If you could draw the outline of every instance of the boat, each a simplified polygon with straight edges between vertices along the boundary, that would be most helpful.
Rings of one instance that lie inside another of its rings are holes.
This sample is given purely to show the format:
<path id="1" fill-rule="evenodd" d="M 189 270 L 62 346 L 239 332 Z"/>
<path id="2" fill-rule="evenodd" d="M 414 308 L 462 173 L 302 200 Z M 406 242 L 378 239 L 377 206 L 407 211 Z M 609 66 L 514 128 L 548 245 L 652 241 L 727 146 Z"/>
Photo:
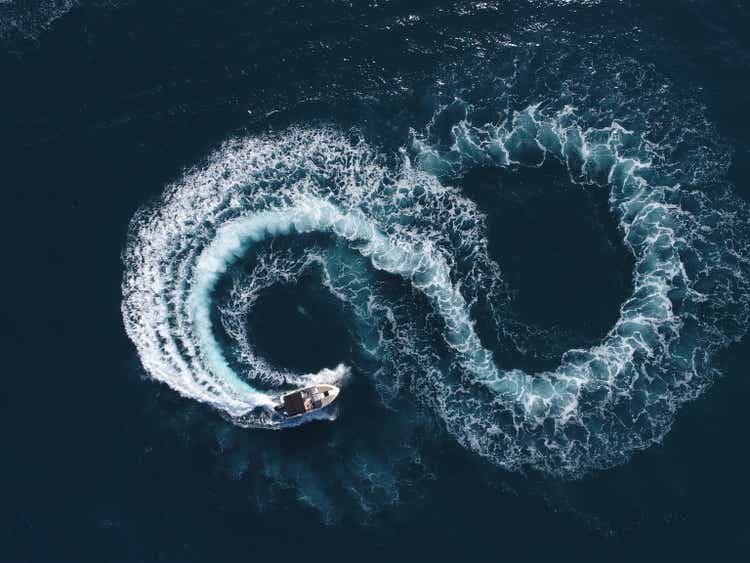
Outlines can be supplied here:
<path id="1" fill-rule="evenodd" d="M 275 407 L 275 411 L 281 414 L 287 418 L 299 417 L 325 408 L 332 404 L 339 395 L 340 389 L 334 385 L 322 384 L 299 389 L 284 394 L 279 398 L 280 404 Z"/>

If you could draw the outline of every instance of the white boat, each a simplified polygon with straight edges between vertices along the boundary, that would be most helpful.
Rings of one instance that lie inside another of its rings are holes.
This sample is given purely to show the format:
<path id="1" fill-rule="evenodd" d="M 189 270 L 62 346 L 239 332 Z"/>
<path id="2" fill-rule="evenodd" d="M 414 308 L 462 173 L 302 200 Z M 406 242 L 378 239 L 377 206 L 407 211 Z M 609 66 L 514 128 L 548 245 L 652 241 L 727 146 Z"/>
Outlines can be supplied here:
<path id="1" fill-rule="evenodd" d="M 288 418 L 298 417 L 316 411 L 323 409 L 332 404 L 339 395 L 340 389 L 333 385 L 321 384 L 295 390 L 285 394 L 280 397 L 280 405 L 275 407 L 275 411 Z"/>

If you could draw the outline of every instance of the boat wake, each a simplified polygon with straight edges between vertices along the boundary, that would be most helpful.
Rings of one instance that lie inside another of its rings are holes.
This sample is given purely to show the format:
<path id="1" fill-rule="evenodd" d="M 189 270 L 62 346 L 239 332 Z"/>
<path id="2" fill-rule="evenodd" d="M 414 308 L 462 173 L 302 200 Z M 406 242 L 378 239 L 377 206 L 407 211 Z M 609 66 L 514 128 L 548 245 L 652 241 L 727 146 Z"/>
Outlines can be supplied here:
<path id="1" fill-rule="evenodd" d="M 304 375 L 275 367 L 255 350 L 245 327 L 259 294 L 277 283 L 292 283 L 311 270 L 354 318 L 360 352 L 378 364 L 371 374 L 374 384 L 385 371 L 405 380 L 394 388 L 413 393 L 463 446 L 507 469 L 531 467 L 564 477 L 623 463 L 635 451 L 659 442 L 669 430 L 680 405 L 701 395 L 719 374 L 713 363 L 717 352 L 744 334 L 748 320 L 750 254 L 747 209 L 721 178 L 727 165 L 711 163 L 696 141 L 678 137 L 657 142 L 655 127 L 616 116 L 617 104 L 605 111 L 581 110 L 566 101 L 497 108 L 455 98 L 439 105 L 426 128 L 411 135 L 396 158 L 383 153 L 356 134 L 331 127 L 292 127 L 280 133 L 232 140 L 169 188 L 159 202 L 135 214 L 124 258 L 123 313 L 125 327 L 150 375 L 187 397 L 212 405 L 243 427 L 280 428 L 290 423 L 273 411 L 273 398 L 292 387 L 339 382 L 350 372 L 344 364 Z M 551 159 L 563 165 L 572 184 L 609 191 L 609 207 L 635 265 L 630 296 L 622 303 L 618 320 L 597 346 L 565 352 L 556 370 L 534 373 L 498 367 L 493 343 L 478 333 L 476 314 L 486 314 L 499 332 L 505 330 L 501 269 L 489 253 L 485 214 L 455 186 L 473 169 L 491 167 L 517 171 L 542 166 Z M 480 300 L 490 303 L 488 311 L 478 312 Z"/>

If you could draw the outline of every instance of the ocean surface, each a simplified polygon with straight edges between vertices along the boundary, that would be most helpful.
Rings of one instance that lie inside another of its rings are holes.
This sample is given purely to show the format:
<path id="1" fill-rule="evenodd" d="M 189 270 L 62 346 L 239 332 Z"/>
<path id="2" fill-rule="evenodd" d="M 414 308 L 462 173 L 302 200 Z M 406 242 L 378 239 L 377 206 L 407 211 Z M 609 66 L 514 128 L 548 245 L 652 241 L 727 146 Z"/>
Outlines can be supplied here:
<path id="1" fill-rule="evenodd" d="M 0 164 L 3 200 L 3 376 L 0 397 L 0 563 L 215 562 L 270 560 L 436 562 L 750 562 L 750 420 L 748 416 L 750 339 L 750 3 L 743 0 L 608 0 L 222 2 L 0 0 Z M 333 409 L 290 422 L 272 409 L 281 392 L 314 383 L 334 383 L 343 389 Z"/>

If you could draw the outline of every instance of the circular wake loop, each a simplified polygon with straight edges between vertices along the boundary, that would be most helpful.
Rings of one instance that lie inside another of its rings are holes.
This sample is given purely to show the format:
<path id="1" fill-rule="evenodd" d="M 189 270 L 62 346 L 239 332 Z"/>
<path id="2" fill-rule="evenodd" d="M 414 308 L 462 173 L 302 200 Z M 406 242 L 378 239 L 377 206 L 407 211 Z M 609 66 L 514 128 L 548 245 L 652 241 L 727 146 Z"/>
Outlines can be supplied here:
<path id="1" fill-rule="evenodd" d="M 451 128 L 452 145 L 438 149 L 418 137 L 414 143 L 421 167 L 443 178 L 459 176 L 475 166 L 541 166 L 548 157 L 564 162 L 573 184 L 608 186 L 610 207 L 616 217 L 626 245 L 636 258 L 632 296 L 621 305 L 619 318 L 602 343 L 588 350 L 569 350 L 556 371 L 530 375 L 516 370 L 481 374 L 477 379 L 491 387 L 497 394 L 490 407 L 469 398 L 445 409 L 449 426 L 462 442 L 487 456 L 508 465 L 529 464 L 559 473 L 577 473 L 586 467 L 605 467 L 624 460 L 629 452 L 646 447 L 661 439 L 668 430 L 679 405 L 699 395 L 716 375 L 709 362 L 718 349 L 743 335 L 748 317 L 748 278 L 747 208 L 721 188 L 714 193 L 683 185 L 653 164 L 659 152 L 642 134 L 625 129 L 615 122 L 602 129 L 582 129 L 572 108 L 567 107 L 552 117 L 539 116 L 535 105 L 515 114 L 509 124 L 474 127 L 465 118 Z M 484 423 L 466 425 L 455 412 L 479 412 Z M 502 423 L 505 414 L 512 425 Z"/>
<path id="2" fill-rule="evenodd" d="M 509 469 L 527 465 L 564 476 L 623 462 L 632 451 L 652 445 L 668 432 L 678 406 L 702 393 L 716 376 L 710 362 L 717 350 L 743 335 L 748 318 L 748 211 L 725 188 L 685 185 L 663 165 L 664 150 L 646 141 L 646 132 L 628 131 L 617 123 L 598 129 L 585 128 L 572 107 L 544 116 L 538 106 L 527 107 L 502 124 L 472 125 L 469 105 L 450 129 L 449 142 L 433 140 L 430 129 L 413 139 L 410 155 L 395 172 L 365 142 L 354 143 L 332 130 L 292 129 L 278 136 L 229 143 L 201 170 L 194 171 L 168 190 L 160 204 L 135 216 L 125 257 L 123 314 L 126 328 L 148 372 L 184 395 L 213 405 L 241 424 L 256 427 L 281 427 L 285 422 L 269 408 L 280 389 L 316 382 L 336 382 L 348 372 L 345 366 L 312 374 L 292 374 L 272 368 L 243 341 L 240 361 L 230 353 L 216 322 L 216 295 L 222 282 L 252 252 L 259 264 L 246 296 L 316 263 L 331 294 L 348 303 L 362 326 L 363 347 L 381 360 L 399 364 L 393 353 L 420 358 L 410 384 L 464 446 Z M 489 255 L 483 214 L 456 189 L 443 185 L 477 167 L 518 168 L 543 165 L 550 157 L 564 164 L 573 183 L 609 188 L 610 208 L 636 261 L 632 295 L 622 304 L 619 319 L 597 347 L 566 352 L 557 370 L 535 374 L 499 369 L 475 330 L 472 288 L 488 288 L 499 270 Z M 404 341 L 395 347 L 387 335 L 400 331 L 387 296 L 378 294 L 373 276 L 381 272 L 400 277 L 425 297 L 438 317 L 452 364 L 448 367 Z M 307 257 L 285 265 L 270 242 L 276 239 L 308 241 L 311 236 L 334 241 L 334 246 L 297 249 Z M 220 314 L 243 316 L 255 297 L 245 297 Z M 243 330 L 224 330 L 224 336 L 244 339 Z M 472 262 L 468 273 L 458 265 Z"/>

